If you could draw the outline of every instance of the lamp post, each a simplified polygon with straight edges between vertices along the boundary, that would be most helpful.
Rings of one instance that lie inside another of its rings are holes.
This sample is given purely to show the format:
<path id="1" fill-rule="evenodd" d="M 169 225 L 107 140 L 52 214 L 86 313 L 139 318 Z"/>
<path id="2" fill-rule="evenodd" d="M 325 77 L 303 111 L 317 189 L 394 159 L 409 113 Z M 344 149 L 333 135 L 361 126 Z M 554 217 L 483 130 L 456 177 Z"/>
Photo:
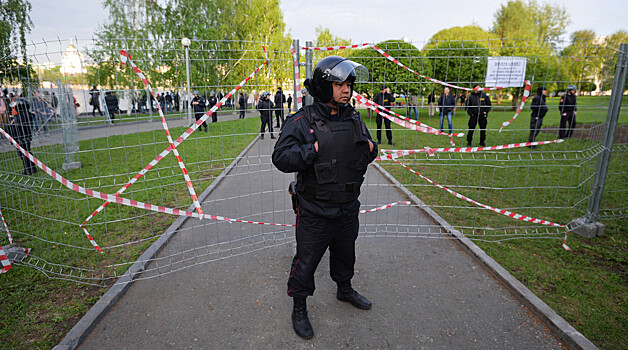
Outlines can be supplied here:
<path id="1" fill-rule="evenodd" d="M 185 50 L 186 67 L 187 85 L 186 100 L 185 98 L 187 111 L 188 120 L 188 124 L 192 124 L 192 114 L 191 107 L 189 102 L 190 96 L 190 87 L 191 83 L 190 76 L 190 68 L 189 51 L 189 47 L 191 43 L 190 39 L 186 37 L 181 40 L 181 44 L 184 46 Z"/>

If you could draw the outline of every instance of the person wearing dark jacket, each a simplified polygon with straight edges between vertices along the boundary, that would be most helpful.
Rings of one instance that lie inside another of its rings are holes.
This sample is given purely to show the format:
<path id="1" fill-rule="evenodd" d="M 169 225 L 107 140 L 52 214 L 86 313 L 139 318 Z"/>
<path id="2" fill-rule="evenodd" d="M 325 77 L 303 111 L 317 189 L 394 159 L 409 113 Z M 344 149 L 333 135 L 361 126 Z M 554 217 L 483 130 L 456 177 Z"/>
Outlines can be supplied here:
<path id="1" fill-rule="evenodd" d="M 467 147 L 472 147 L 473 134 L 477 124 L 479 124 L 480 130 L 480 146 L 485 147 L 487 119 L 487 117 L 492 105 L 489 96 L 485 94 L 480 90 L 474 90 L 468 97 L 465 102 L 466 110 L 469 116 L 467 140 Z M 475 84 L 473 88 L 479 88 L 481 84 Z"/>
<path id="2" fill-rule="evenodd" d="M 199 91 L 194 91 L 193 93 L 193 97 L 191 101 L 191 106 L 194 112 L 195 118 L 196 121 L 200 120 L 203 116 L 205 111 L 205 100 L 199 95 Z M 201 126 L 205 129 L 203 130 L 208 133 L 208 128 L 207 124 L 204 120 Z"/>
<path id="3" fill-rule="evenodd" d="M 448 87 L 444 87 L 444 93 L 440 96 L 438 100 L 438 104 L 440 112 L 440 131 L 444 133 L 443 128 L 444 118 L 446 115 L 448 122 L 449 130 L 449 134 L 453 134 L 452 112 L 456 105 L 455 97 L 449 93 L 450 91 Z"/>
<path id="4" fill-rule="evenodd" d="M 546 99 L 547 91 L 544 86 L 537 89 L 537 93 L 532 100 L 531 106 L 530 132 L 528 142 L 534 142 L 536 137 L 540 131 L 542 126 L 544 116 L 547 114 L 548 108 L 546 104 Z M 536 149 L 536 146 L 529 146 L 533 149 Z"/>
<path id="5" fill-rule="evenodd" d="M 245 93 L 240 93 L 240 96 L 238 102 L 240 109 L 239 119 L 243 119 L 245 118 L 246 102 L 246 98 L 244 94 Z"/>
<path id="6" fill-rule="evenodd" d="M 30 109 L 30 105 L 26 99 L 19 97 L 10 102 L 9 106 L 9 110 L 13 116 L 11 123 L 7 127 L 7 133 L 11 135 L 18 144 L 21 147 L 28 152 L 31 153 L 32 129 L 33 125 L 32 124 L 33 115 Z M 36 165 L 25 155 L 18 150 L 18 154 L 23 162 L 24 168 L 23 175 L 32 175 L 38 171 Z"/>
<path id="7" fill-rule="evenodd" d="M 377 132 L 376 130 L 377 142 L 379 144 L 381 144 L 382 135 L 382 119 L 384 122 L 385 128 L 388 141 L 389 145 L 394 145 L 393 140 L 391 125 L 391 121 L 389 119 L 382 117 L 378 112 L 376 115 Z M 381 88 L 381 92 L 376 95 L 372 101 L 390 110 L 392 110 L 393 103 L 395 102 L 395 97 L 390 93 L 390 89 L 385 84 Z"/>
<path id="8" fill-rule="evenodd" d="M 368 164 L 377 157 L 377 148 L 359 114 L 349 103 L 355 81 L 359 78 L 367 82 L 368 72 L 364 66 L 338 56 L 328 56 L 317 63 L 312 78 L 303 82 L 315 100 L 313 104 L 304 107 L 286 121 L 272 155 L 273 164 L 282 172 L 297 172 L 297 182 L 290 185 L 293 195 L 293 207 L 297 216 L 296 235 L 297 247 L 288 278 L 288 296 L 293 298 L 292 324 L 295 331 L 302 338 L 311 339 L 314 333 L 307 315 L 306 297 L 313 295 L 315 288 L 314 274 L 320 261 L 328 248 L 330 253 L 330 276 L 337 285 L 336 298 L 364 310 L 370 309 L 373 304 L 352 288 L 351 281 L 354 276 L 355 254 L 355 242 L 358 236 L 359 221 L 358 216 L 360 204 L 358 198 Z"/>
<path id="9" fill-rule="evenodd" d="M 434 91 L 432 91 L 428 96 L 427 101 L 428 99 L 428 116 L 433 116 L 434 114 L 435 108 L 434 104 L 436 101 Z"/>
<path id="10" fill-rule="evenodd" d="M 260 94 L 260 98 L 257 107 L 260 113 L 261 122 L 260 137 L 263 140 L 266 127 L 267 124 L 271 139 L 276 139 L 273 133 L 272 120 L 272 112 L 274 107 L 273 103 L 270 99 L 270 92 L 264 91 Z"/>
<path id="11" fill-rule="evenodd" d="M 210 109 L 218 103 L 218 101 L 216 97 L 214 92 L 212 92 L 211 91 L 210 96 L 207 101 L 208 106 Z M 218 111 L 214 111 L 216 112 L 212 113 L 212 123 L 217 123 Z"/>
<path id="12" fill-rule="evenodd" d="M 559 127 L 559 138 L 562 139 L 571 137 L 576 125 L 577 104 L 576 91 L 576 85 L 569 85 L 565 94 L 560 100 L 559 105 L 559 109 L 561 116 Z"/>
<path id="13" fill-rule="evenodd" d="M 274 97 L 275 114 L 276 118 L 276 127 L 279 128 L 282 126 L 285 121 L 284 116 L 283 104 L 286 102 L 286 98 L 282 91 L 281 87 L 279 87 Z M 280 120 L 281 118 L 281 122 L 280 124 Z"/>
<path id="14" fill-rule="evenodd" d="M 93 108 L 92 112 L 92 116 L 95 116 L 95 112 L 97 109 L 99 113 L 102 117 L 103 114 L 100 107 L 100 93 L 98 89 L 97 89 L 95 85 L 92 85 L 92 88 L 89 93 L 90 93 L 90 98 L 89 103 Z"/>
<path id="15" fill-rule="evenodd" d="M 117 96 L 111 91 L 107 91 L 105 94 L 105 103 L 112 123 L 113 123 L 115 119 L 116 113 L 119 113 L 119 106 Z"/>
<path id="16" fill-rule="evenodd" d="M 292 94 L 289 94 L 287 99 L 286 101 L 288 105 L 288 111 L 291 112 L 292 110 L 292 106 L 291 108 L 293 99 L 291 95 Z"/>

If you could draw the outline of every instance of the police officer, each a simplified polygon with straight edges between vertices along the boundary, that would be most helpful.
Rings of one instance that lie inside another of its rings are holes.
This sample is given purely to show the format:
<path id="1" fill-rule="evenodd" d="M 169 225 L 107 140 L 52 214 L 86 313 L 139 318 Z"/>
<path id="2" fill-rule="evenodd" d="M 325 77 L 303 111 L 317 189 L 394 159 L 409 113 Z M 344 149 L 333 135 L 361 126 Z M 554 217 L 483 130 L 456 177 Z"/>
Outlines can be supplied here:
<path id="1" fill-rule="evenodd" d="M 466 100 L 465 104 L 467 113 L 469 116 L 467 140 L 467 147 L 472 147 L 473 134 L 476 127 L 479 123 L 480 131 L 480 141 L 479 145 L 482 147 L 486 147 L 485 141 L 486 139 L 486 135 L 487 117 L 492 105 L 489 96 L 480 90 L 474 90 Z M 474 89 L 480 88 L 480 84 L 475 84 Z"/>
<path id="2" fill-rule="evenodd" d="M 208 106 L 210 109 L 216 105 L 218 101 L 215 95 L 215 92 L 211 91 L 210 96 L 207 101 Z M 216 123 L 217 121 L 217 117 L 218 111 L 215 111 L 212 115 L 212 123 Z"/>
<path id="3" fill-rule="evenodd" d="M 390 89 L 385 84 L 381 88 L 381 92 L 376 95 L 372 101 L 390 110 L 392 109 L 393 104 L 395 101 L 395 97 L 390 93 Z M 387 137 L 389 145 L 394 145 L 392 140 L 393 136 L 392 135 L 391 122 L 388 118 L 384 118 L 377 112 L 376 118 L 377 130 L 376 134 L 377 136 L 377 143 L 381 145 L 382 135 L 381 136 L 382 128 L 382 118 L 384 123 Z"/>
<path id="4" fill-rule="evenodd" d="M 364 66 L 338 56 L 330 56 L 321 60 L 314 69 L 313 77 L 304 82 L 310 95 L 314 97 L 314 103 L 301 109 L 286 121 L 272 155 L 273 164 L 282 172 L 297 172 L 297 181 L 294 190 L 296 198 L 296 232 L 297 250 L 293 260 L 287 284 L 289 296 L 293 298 L 292 324 L 295 331 L 301 338 L 310 339 L 314 333 L 307 314 L 306 297 L 313 295 L 315 288 L 314 273 L 325 251 L 330 248 L 330 276 L 337 284 L 337 300 L 348 302 L 360 309 L 371 309 L 371 302 L 351 288 L 351 280 L 354 275 L 355 253 L 355 241 L 358 235 L 358 215 L 360 204 L 358 198 L 368 164 L 374 160 L 377 154 L 377 148 L 359 114 L 349 103 L 355 80 L 367 81 L 369 72 Z"/>
<path id="5" fill-rule="evenodd" d="M 260 98 L 257 107 L 260 113 L 261 122 L 260 137 L 262 139 L 264 139 L 264 134 L 267 124 L 271 138 L 271 139 L 275 139 L 273 132 L 272 121 L 272 117 L 273 103 L 269 100 L 270 92 L 264 91 L 260 94 Z"/>
<path id="6" fill-rule="evenodd" d="M 278 87 L 278 89 L 274 97 L 275 112 L 276 120 L 276 127 L 279 128 L 282 126 L 285 121 L 283 106 L 283 105 L 286 101 L 286 98 L 282 91 L 282 87 Z M 280 121 L 281 118 L 281 123 Z"/>
<path id="7" fill-rule="evenodd" d="M 193 98 L 191 102 L 195 117 L 196 122 L 197 121 L 202 118 L 204 114 L 205 104 L 205 100 L 199 95 L 199 91 L 194 91 L 193 94 Z M 205 132 L 208 132 L 208 127 L 206 122 L 204 121 L 201 126 L 203 127 Z"/>
<path id="8" fill-rule="evenodd" d="M 559 127 L 559 138 L 562 139 L 571 137 L 576 125 L 577 104 L 576 91 L 576 85 L 568 85 L 567 88 L 566 93 L 560 100 L 559 105 L 559 109 L 561 116 Z"/>
<path id="9" fill-rule="evenodd" d="M 546 99 L 547 91 L 545 87 L 542 86 L 537 89 L 537 93 L 532 100 L 531 105 L 531 114 L 530 125 L 529 142 L 534 142 L 536 137 L 540 131 L 542 126 L 544 116 L 548 113 L 548 108 L 546 104 Z M 536 146 L 530 146 L 530 148 L 535 149 L 538 147 Z"/>
<path id="10" fill-rule="evenodd" d="M 32 133 L 32 123 L 33 115 L 30 109 L 30 105 L 27 100 L 21 97 L 18 97 L 9 104 L 11 114 L 13 118 L 10 124 L 7 128 L 7 131 L 19 145 L 21 147 L 25 150 L 30 153 L 31 149 Z M 25 155 L 18 150 L 18 154 L 23 162 L 24 168 L 23 175 L 30 175 L 34 174 L 38 171 L 36 165 Z"/>

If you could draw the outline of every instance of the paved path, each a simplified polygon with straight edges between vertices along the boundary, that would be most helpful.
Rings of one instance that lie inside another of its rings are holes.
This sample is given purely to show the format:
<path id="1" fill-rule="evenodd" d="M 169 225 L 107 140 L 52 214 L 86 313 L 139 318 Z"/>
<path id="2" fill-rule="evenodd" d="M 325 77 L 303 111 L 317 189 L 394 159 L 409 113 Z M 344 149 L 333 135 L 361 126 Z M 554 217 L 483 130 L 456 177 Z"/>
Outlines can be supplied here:
<path id="1" fill-rule="evenodd" d="M 361 236 L 357 243 L 357 269 L 353 285 L 373 302 L 373 310 L 363 311 L 335 299 L 335 286 L 328 275 L 328 256 L 324 257 L 316 275 L 317 290 L 314 296 L 308 299 L 309 313 L 316 335 L 309 341 L 298 338 L 293 332 L 290 319 L 291 299 L 286 296 L 286 282 L 294 250 L 293 229 L 284 230 L 265 226 L 187 220 L 161 253 L 160 258 L 180 252 L 171 265 L 166 259 L 149 265 L 149 269 L 160 263 L 159 277 L 134 282 L 123 297 L 104 316 L 83 342 L 79 349 L 207 349 L 214 348 L 237 349 L 335 349 L 339 348 L 364 349 L 562 349 L 561 344 L 551 332 L 500 284 L 450 239 L 412 238 L 417 234 L 425 235 L 431 220 L 414 207 L 401 206 L 377 213 L 361 215 Z M 290 223 L 294 222 L 285 188 L 294 175 L 280 173 L 270 165 L 269 155 L 275 140 L 266 139 L 257 141 L 233 171 L 203 202 L 204 211 L 227 216 Z M 369 207 L 406 199 L 371 166 L 367 174 L 368 188 L 360 199 Z M 442 235 L 431 226 L 433 237 Z M 191 266 L 172 273 L 168 273 L 185 265 Z M 412 229 L 403 228 L 410 222 Z"/>

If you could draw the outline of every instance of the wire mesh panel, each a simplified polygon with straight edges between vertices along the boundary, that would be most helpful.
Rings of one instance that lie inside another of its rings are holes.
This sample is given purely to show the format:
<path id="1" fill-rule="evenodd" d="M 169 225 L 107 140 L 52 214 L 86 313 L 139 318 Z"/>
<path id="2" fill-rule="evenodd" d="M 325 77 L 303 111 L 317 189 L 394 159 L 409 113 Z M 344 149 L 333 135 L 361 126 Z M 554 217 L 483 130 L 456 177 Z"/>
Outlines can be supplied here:
<path id="1" fill-rule="evenodd" d="M 123 275 L 140 256 L 144 273 L 139 278 L 149 278 L 208 262 L 294 241 L 294 215 L 286 187 L 295 176 L 278 172 L 271 163 L 272 150 L 284 118 L 299 96 L 292 96 L 294 59 L 288 43 L 194 40 L 190 41 L 121 39 L 106 41 L 62 41 L 34 43 L 29 67 L 14 69 L 5 64 L 7 105 L 11 104 L 9 93 L 29 104 L 23 128 L 33 132 L 27 138 L 14 126 L 21 112 L 9 109 L 2 119 L 4 134 L 0 141 L 0 207 L 4 223 L 0 244 L 13 249 L 12 262 L 33 267 L 52 277 L 103 285 Z M 344 48 L 296 48 L 303 58 L 308 50 L 313 52 L 313 63 L 330 54 L 340 54 L 362 64 L 370 71 L 369 81 L 354 85 L 355 104 L 383 153 L 378 164 L 451 225 L 472 239 L 497 241 L 516 238 L 565 238 L 571 222 L 585 215 L 601 144 L 617 52 L 594 42 L 584 47 L 559 43 L 541 48 L 536 42 L 512 41 L 410 42 L 394 41 Z M 361 236 L 445 238 L 443 228 L 421 212 L 424 204 L 411 202 L 375 167 L 369 168 L 362 190 Z M 474 85 L 484 87 L 489 61 L 496 57 L 526 58 L 525 81 L 516 87 L 483 89 L 490 102 L 485 137 L 479 126 L 469 139 L 469 113 L 475 106 L 465 103 L 481 92 Z M 618 135 L 601 214 L 602 219 L 625 218 L 625 139 Z M 577 85 L 577 115 L 569 138 L 557 143 L 561 120 L 560 101 L 569 85 Z M 537 135 L 531 138 L 530 103 L 539 88 L 546 87 L 548 111 Z M 451 133 L 437 101 L 447 87 L 453 100 Z M 395 99 L 373 108 L 384 84 Z M 270 124 L 260 122 L 258 104 L 271 113 Z M 285 104 L 280 95 L 291 97 L 292 106 Z M 161 243 L 159 251 L 148 249 L 161 239 Z M 33 158 L 27 158 L 18 148 L 31 152 Z M 619 124 L 627 124 L 624 109 Z M 378 111 L 385 115 L 379 128 Z M 259 104 L 265 98 L 277 105 Z M 617 135 L 626 134 L 622 125 Z"/>

